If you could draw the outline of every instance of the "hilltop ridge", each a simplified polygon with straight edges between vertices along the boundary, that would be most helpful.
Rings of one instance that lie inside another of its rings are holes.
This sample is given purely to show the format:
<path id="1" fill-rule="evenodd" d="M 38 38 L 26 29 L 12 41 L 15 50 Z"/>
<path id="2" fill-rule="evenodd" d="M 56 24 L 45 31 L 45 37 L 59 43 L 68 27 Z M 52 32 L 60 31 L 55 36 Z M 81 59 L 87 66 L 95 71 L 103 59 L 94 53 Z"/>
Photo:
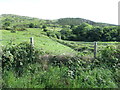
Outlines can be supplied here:
<path id="1" fill-rule="evenodd" d="M 91 25 L 98 26 L 117 26 L 113 24 L 105 23 L 97 22 L 86 19 L 80 18 L 62 18 L 54 20 L 43 19 L 32 17 L 27 16 L 23 16 L 11 14 L 2 14 L 1 16 L 1 20 L 3 23 L 5 19 L 9 19 L 10 21 L 14 23 L 15 22 L 27 22 L 36 21 L 36 23 L 39 22 L 37 23 L 43 22 L 41 23 L 52 24 L 67 25 L 79 25 L 83 23 L 87 23 Z"/>

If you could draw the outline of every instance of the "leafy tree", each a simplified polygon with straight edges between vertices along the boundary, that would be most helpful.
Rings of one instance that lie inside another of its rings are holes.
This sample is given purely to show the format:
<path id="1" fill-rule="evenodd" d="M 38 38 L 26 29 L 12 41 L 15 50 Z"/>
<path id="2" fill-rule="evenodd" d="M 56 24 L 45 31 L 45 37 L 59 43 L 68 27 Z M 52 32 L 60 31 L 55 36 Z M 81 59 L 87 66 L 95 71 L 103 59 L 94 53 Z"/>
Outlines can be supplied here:
<path id="1" fill-rule="evenodd" d="M 9 30 L 10 27 L 9 27 L 11 23 L 9 21 L 5 21 L 7 22 L 4 22 L 2 28 L 8 30 Z"/>
<path id="2" fill-rule="evenodd" d="M 30 23 L 29 26 L 29 28 L 34 28 L 35 25 L 32 23 Z"/>
<path id="3" fill-rule="evenodd" d="M 86 41 L 100 41 L 102 36 L 101 36 L 103 33 L 102 28 L 101 28 L 97 26 L 98 27 L 93 27 L 92 29 L 87 32 L 87 38 L 88 40 Z"/>
<path id="4" fill-rule="evenodd" d="M 43 29 L 47 28 L 44 24 L 42 27 Z"/>
<path id="5" fill-rule="evenodd" d="M 72 31 L 69 29 L 65 28 L 60 31 L 61 35 L 61 38 L 65 40 L 69 40 L 70 35 L 71 37 Z"/>
<path id="6" fill-rule="evenodd" d="M 47 32 L 48 30 L 46 28 L 42 31 Z"/>
<path id="7" fill-rule="evenodd" d="M 72 30 L 72 33 L 77 35 L 77 39 L 82 41 L 86 41 L 87 37 L 87 33 L 92 27 L 92 26 L 86 23 L 83 23 L 77 27 L 76 28 Z"/>
<path id="8" fill-rule="evenodd" d="M 111 40 L 112 37 L 111 36 L 110 31 L 113 29 L 111 28 L 107 26 L 108 27 L 104 27 L 103 30 L 102 39 L 101 37 L 102 41 L 107 41 Z"/>
<path id="9" fill-rule="evenodd" d="M 48 37 L 52 37 L 57 38 L 55 34 L 55 32 L 49 30 L 49 31 L 46 32 Z"/>
<path id="10" fill-rule="evenodd" d="M 7 27 L 10 26 L 10 22 L 8 21 L 6 21 L 3 25 Z"/>

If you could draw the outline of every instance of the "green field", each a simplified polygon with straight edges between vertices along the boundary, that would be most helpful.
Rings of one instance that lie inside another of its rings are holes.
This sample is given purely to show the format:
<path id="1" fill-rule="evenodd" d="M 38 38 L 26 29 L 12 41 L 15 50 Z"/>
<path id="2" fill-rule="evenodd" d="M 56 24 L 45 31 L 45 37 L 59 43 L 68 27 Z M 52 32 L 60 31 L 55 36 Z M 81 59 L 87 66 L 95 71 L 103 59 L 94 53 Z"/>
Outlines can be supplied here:
<path id="1" fill-rule="evenodd" d="M 22 42 L 28 42 L 29 44 L 30 40 L 30 37 L 33 37 L 34 39 L 34 46 L 39 49 L 41 48 L 42 49 L 51 54 L 58 54 L 56 55 L 60 54 L 58 55 L 63 54 L 76 54 L 76 51 L 75 51 L 69 47 L 66 46 L 59 43 L 55 41 L 54 41 L 48 37 L 40 33 L 43 31 L 40 29 L 27 29 L 27 31 L 18 31 L 15 33 L 11 33 L 11 32 L 6 30 L 2 30 L 0 31 L 2 34 L 2 40 L 0 42 L 2 45 L 6 45 L 11 42 L 15 44 L 18 44 Z"/>
<path id="2" fill-rule="evenodd" d="M 26 42 L 30 43 L 30 37 L 33 37 L 34 39 L 34 46 L 38 49 L 42 49 L 46 52 L 52 54 L 59 55 L 66 54 L 70 55 L 68 54 L 74 55 L 78 52 L 73 49 L 75 49 L 87 47 L 92 50 L 94 49 L 94 42 L 83 42 L 67 41 L 49 38 L 48 36 L 44 35 L 44 33 L 42 29 L 38 28 L 28 28 L 27 31 L 18 31 L 15 33 L 11 33 L 11 31 L 7 30 L 0 30 L 0 32 L 2 36 L 1 40 L 0 42 L 2 46 L 3 44 L 3 46 L 8 44 L 9 43 L 18 44 L 22 42 Z M 120 43 L 118 42 L 98 42 L 98 49 L 101 49 L 101 47 L 104 47 L 108 45 L 116 45 Z M 71 48 L 71 46 L 73 47 L 75 48 Z M 61 41 L 59 42 L 56 41 Z M 63 43 L 60 43 L 61 42 Z"/>

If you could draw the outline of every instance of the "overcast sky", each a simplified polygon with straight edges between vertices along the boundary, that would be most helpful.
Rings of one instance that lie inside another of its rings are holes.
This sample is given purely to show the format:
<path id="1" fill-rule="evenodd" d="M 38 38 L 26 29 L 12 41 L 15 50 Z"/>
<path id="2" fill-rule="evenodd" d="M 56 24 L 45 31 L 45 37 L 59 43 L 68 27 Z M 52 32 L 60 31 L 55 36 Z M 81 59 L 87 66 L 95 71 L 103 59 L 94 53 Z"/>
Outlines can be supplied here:
<path id="1" fill-rule="evenodd" d="M 72 17 L 76 18 L 77 17 L 87 19 L 98 22 L 101 22 L 114 24 L 118 24 L 118 1 L 120 0 L 0 0 L 0 14 L 14 14 L 26 16 L 35 17 L 43 19 L 55 19 L 68 17 Z"/>

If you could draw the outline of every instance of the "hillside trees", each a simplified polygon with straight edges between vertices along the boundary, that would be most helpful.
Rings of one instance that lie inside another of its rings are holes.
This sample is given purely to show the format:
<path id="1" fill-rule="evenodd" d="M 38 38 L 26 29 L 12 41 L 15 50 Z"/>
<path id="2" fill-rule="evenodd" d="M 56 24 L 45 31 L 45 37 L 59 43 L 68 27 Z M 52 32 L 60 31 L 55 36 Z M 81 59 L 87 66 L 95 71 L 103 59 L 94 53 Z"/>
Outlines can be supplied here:
<path id="1" fill-rule="evenodd" d="M 103 32 L 102 28 L 98 27 L 93 27 L 92 29 L 88 30 L 87 34 L 86 41 L 100 41 L 102 36 Z"/>
<path id="2" fill-rule="evenodd" d="M 86 41 L 86 39 L 88 35 L 88 33 L 87 35 L 88 31 L 92 29 L 92 26 L 86 23 L 84 23 L 82 24 L 77 27 L 73 29 L 72 28 L 72 33 L 76 35 L 78 37 L 75 39 L 82 41 Z"/>
<path id="3" fill-rule="evenodd" d="M 104 41 L 116 41 L 117 40 L 118 32 L 117 28 L 115 27 L 104 27 L 103 30 L 103 34 L 101 40 Z"/>
<path id="4" fill-rule="evenodd" d="M 29 28 L 34 28 L 34 24 L 32 23 L 30 23 L 29 26 Z"/>
<path id="5" fill-rule="evenodd" d="M 120 26 L 117 27 L 118 34 L 117 41 L 120 41 Z"/>
<path id="6" fill-rule="evenodd" d="M 5 21 L 2 26 L 3 29 L 9 30 L 10 28 L 10 26 L 11 22 L 9 21 Z"/>
<path id="7" fill-rule="evenodd" d="M 69 38 L 72 34 L 71 30 L 67 28 L 63 28 L 60 32 L 62 36 L 61 35 L 61 39 L 68 40 L 69 40 Z"/>
<path id="8" fill-rule="evenodd" d="M 73 26 L 71 27 L 70 25 L 70 30 L 68 30 L 64 28 L 60 31 L 62 36 L 62 39 L 66 40 L 81 41 L 119 41 L 120 39 L 119 40 L 120 33 L 119 35 L 120 31 L 119 31 L 120 29 L 114 26 L 105 26 L 107 27 L 93 26 L 92 25 L 85 23 L 81 23 L 83 24 L 77 26 Z"/>

